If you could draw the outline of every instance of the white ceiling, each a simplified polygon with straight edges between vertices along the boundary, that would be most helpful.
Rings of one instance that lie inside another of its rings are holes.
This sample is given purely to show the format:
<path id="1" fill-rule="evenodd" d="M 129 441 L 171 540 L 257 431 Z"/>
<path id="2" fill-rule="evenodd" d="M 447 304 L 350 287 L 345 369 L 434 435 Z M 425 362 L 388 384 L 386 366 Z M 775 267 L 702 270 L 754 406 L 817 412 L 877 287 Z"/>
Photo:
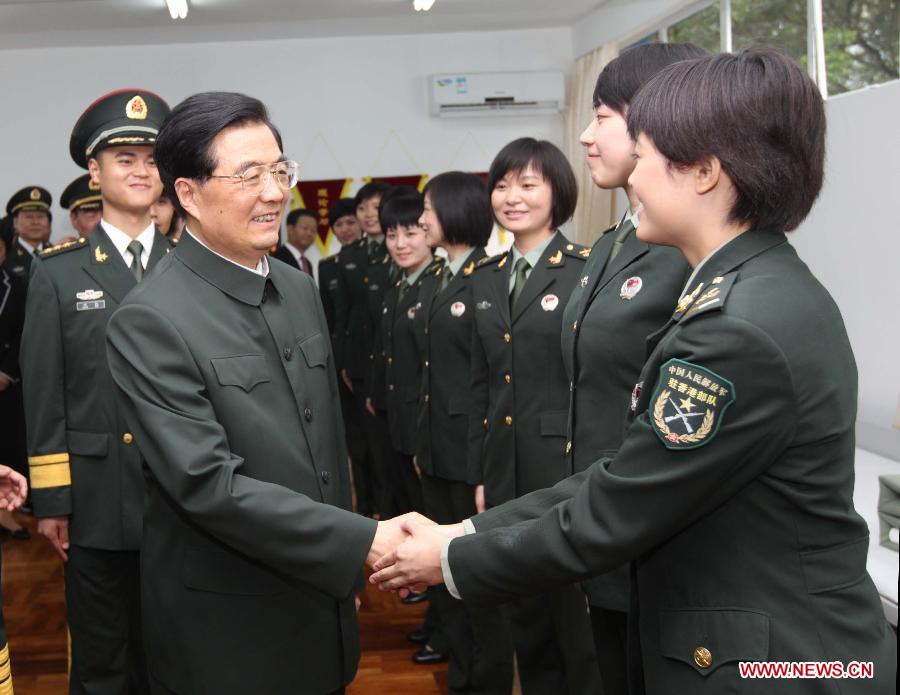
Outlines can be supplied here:
<path id="1" fill-rule="evenodd" d="M 132 45 L 213 41 L 258 40 L 359 35 L 378 35 L 550 27 L 571 25 L 607 0 L 437 0 L 430 12 L 414 12 L 411 0 L 189 0 L 190 10 L 186 20 L 171 21 L 163 0 L 0 0 L 0 49 L 64 46 Z"/>

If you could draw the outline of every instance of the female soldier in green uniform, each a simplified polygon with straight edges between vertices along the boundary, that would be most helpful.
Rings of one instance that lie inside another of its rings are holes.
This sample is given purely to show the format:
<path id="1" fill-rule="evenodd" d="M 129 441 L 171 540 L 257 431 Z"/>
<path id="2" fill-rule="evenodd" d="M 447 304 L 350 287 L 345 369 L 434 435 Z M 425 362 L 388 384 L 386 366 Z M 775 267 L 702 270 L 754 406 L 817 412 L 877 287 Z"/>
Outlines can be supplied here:
<path id="1" fill-rule="evenodd" d="M 563 311 L 570 295 L 582 276 L 588 250 L 570 242 L 558 230 L 574 213 L 577 186 L 570 165 L 560 150 L 550 143 L 522 137 L 503 148 L 490 166 L 488 187 L 494 214 L 499 224 L 516 237 L 510 252 L 481 261 L 473 275 L 474 330 L 471 366 L 473 409 L 470 421 L 469 482 L 478 485 L 488 508 L 558 482 L 569 474 L 565 449 L 569 390 L 560 345 Z M 598 691 L 599 680 L 584 597 L 577 587 L 570 586 L 517 602 L 510 609 L 514 643 L 523 693 L 576 694 Z"/>
<path id="2" fill-rule="evenodd" d="M 792 59 L 765 49 L 682 61 L 662 70 L 635 97 L 627 118 L 639 160 L 629 180 L 640 203 L 638 235 L 643 240 L 677 247 L 695 270 L 667 325 L 650 338 L 652 352 L 642 372 L 632 422 L 618 453 L 558 485 L 472 519 L 472 534 L 445 542 L 439 530 L 415 526 L 415 537 L 398 551 L 401 566 L 373 577 L 387 588 L 445 580 L 453 593 L 473 602 L 505 600 L 594 575 L 632 559 L 632 595 L 640 610 L 628 615 L 639 630 L 635 646 L 647 695 L 673 693 L 772 692 L 772 678 L 748 677 L 747 669 L 763 662 L 871 664 L 871 677 L 779 680 L 778 693 L 893 693 L 896 686 L 896 642 L 865 566 L 869 532 L 852 505 L 857 371 L 839 308 L 786 241 L 784 230 L 795 229 L 807 215 L 824 181 L 825 113 L 819 89 Z"/>

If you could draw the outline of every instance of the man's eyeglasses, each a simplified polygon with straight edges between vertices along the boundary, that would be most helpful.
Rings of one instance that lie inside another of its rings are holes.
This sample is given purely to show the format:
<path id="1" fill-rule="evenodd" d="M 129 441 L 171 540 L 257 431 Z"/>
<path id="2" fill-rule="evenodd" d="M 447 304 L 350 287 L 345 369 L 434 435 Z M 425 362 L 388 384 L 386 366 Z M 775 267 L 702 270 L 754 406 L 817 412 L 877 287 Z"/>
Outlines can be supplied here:
<path id="1" fill-rule="evenodd" d="M 243 192 L 258 194 L 266 188 L 273 179 L 280 189 L 285 191 L 295 187 L 299 177 L 299 164 L 295 161 L 284 161 L 271 165 L 256 165 L 245 170 L 242 174 L 230 175 L 210 175 L 209 178 L 220 179 L 227 179 L 233 181 L 240 181 Z"/>

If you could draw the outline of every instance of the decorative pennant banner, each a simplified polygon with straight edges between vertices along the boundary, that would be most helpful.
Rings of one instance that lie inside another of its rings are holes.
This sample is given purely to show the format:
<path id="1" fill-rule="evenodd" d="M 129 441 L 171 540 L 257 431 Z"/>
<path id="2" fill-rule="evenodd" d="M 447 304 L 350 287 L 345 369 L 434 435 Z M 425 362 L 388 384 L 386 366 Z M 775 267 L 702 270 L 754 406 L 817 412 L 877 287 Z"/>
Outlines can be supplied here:
<path id="1" fill-rule="evenodd" d="M 318 221 L 318 235 L 317 244 L 324 256 L 330 245 L 330 235 L 329 210 L 331 205 L 340 198 L 347 196 L 353 178 L 344 178 L 342 179 L 316 180 L 302 180 L 298 182 L 293 191 L 291 209 L 305 208 L 316 212 Z"/>
<path id="2" fill-rule="evenodd" d="M 427 174 L 415 174 L 417 175 L 393 176 L 384 176 L 364 177 L 364 181 L 368 183 L 374 181 L 387 183 L 393 186 L 412 186 L 421 192 L 429 178 Z"/>

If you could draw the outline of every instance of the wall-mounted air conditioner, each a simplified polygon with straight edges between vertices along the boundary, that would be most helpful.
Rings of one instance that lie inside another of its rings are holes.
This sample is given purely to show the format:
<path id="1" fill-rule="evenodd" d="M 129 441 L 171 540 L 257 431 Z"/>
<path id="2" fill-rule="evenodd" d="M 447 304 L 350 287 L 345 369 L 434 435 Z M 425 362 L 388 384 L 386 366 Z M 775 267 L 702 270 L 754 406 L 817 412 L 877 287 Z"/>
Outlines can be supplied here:
<path id="1" fill-rule="evenodd" d="M 565 80 L 562 72 L 546 71 L 527 72 L 459 73 L 436 74 L 429 77 L 429 94 L 430 114 L 441 117 L 550 114 L 562 112 L 565 104 Z"/>

